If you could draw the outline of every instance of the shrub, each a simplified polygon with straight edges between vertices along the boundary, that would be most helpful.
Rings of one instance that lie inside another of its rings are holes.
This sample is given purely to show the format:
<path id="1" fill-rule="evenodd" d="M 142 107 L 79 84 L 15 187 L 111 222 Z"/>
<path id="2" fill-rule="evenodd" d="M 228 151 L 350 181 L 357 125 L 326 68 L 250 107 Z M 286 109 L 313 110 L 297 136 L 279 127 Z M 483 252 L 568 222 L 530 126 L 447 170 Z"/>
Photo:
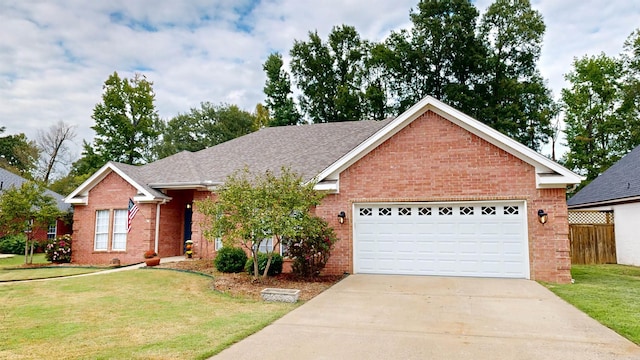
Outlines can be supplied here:
<path id="1" fill-rule="evenodd" d="M 267 276 L 274 276 L 279 274 L 282 272 L 283 258 L 282 256 L 276 253 L 273 253 L 271 262 Z M 268 255 L 265 253 L 258 253 L 258 270 L 260 275 L 264 273 L 268 259 Z M 249 258 L 245 264 L 245 269 L 250 275 L 254 275 L 253 258 Z"/>
<path id="2" fill-rule="evenodd" d="M 71 262 L 71 256 L 72 252 L 71 245 L 71 235 L 66 234 L 62 236 L 55 239 L 48 240 L 45 246 L 45 257 L 48 261 L 56 263 L 67 263 Z"/>
<path id="3" fill-rule="evenodd" d="M 0 253 L 7 254 L 15 254 L 20 255 L 20 254 L 24 255 L 26 239 L 24 235 L 20 234 L 21 235 L 8 235 L 0 239 Z"/>
<path id="4" fill-rule="evenodd" d="M 310 217 L 303 227 L 298 236 L 291 238 L 284 239 L 283 242 L 287 249 L 286 254 L 293 260 L 292 267 L 292 272 L 298 276 L 308 278 L 318 276 L 327 263 L 332 248 L 337 239 L 333 230 L 326 221 L 318 217 Z"/>
<path id="5" fill-rule="evenodd" d="M 235 247 L 229 247 L 225 246 L 218 250 L 214 263 L 217 270 L 226 273 L 237 273 L 243 271 L 246 262 L 248 257 L 243 249 Z"/>

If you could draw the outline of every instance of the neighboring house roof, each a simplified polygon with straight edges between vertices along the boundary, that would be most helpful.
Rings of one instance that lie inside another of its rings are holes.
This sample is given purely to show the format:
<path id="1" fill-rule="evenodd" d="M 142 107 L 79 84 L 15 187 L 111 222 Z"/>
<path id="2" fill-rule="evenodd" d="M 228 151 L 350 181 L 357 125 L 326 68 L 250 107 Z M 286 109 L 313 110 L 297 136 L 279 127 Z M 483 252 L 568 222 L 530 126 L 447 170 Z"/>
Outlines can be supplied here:
<path id="1" fill-rule="evenodd" d="M 0 194 L 5 190 L 11 187 L 19 187 L 28 180 L 5 169 L 0 168 Z M 65 200 L 64 196 L 50 190 L 46 189 L 45 194 L 52 196 L 56 201 L 57 206 L 59 210 L 63 211 L 67 211 L 70 209 L 70 205 L 63 200 Z"/>
<path id="2" fill-rule="evenodd" d="M 109 162 L 66 198 L 68 203 L 87 204 L 88 191 L 114 170 L 138 190 L 137 201 L 163 201 L 168 198 L 159 190 L 170 189 L 213 189 L 224 182 L 233 172 L 246 167 L 256 172 L 273 171 L 277 173 L 282 167 L 287 167 L 309 181 L 314 180 L 318 182 L 315 188 L 331 191 L 338 191 L 340 173 L 424 113 L 430 110 L 530 164 L 536 168 L 536 183 L 539 188 L 555 188 L 578 183 L 582 180 L 580 176 L 497 131 L 431 97 L 427 97 L 396 118 L 379 121 L 359 121 L 265 128 L 258 131 L 194 153 L 182 152 L 143 166 L 133 166 Z"/>
<path id="3" fill-rule="evenodd" d="M 567 205 L 572 208 L 576 208 L 594 206 L 633 201 L 640 201 L 640 145 L 626 155 L 568 200 Z"/>

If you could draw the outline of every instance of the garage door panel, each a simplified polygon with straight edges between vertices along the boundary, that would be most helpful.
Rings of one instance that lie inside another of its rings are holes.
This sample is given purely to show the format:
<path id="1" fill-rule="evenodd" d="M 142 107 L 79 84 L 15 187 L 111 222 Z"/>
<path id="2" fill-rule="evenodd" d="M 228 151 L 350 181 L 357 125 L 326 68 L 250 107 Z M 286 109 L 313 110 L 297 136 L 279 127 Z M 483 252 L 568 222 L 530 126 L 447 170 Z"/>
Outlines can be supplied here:
<path id="1" fill-rule="evenodd" d="M 442 275 L 461 276 L 528 277 L 528 254 L 525 212 L 523 202 L 513 202 L 505 204 L 485 202 L 435 205 L 417 204 L 395 204 L 356 206 L 354 214 L 355 272 L 368 273 Z"/>

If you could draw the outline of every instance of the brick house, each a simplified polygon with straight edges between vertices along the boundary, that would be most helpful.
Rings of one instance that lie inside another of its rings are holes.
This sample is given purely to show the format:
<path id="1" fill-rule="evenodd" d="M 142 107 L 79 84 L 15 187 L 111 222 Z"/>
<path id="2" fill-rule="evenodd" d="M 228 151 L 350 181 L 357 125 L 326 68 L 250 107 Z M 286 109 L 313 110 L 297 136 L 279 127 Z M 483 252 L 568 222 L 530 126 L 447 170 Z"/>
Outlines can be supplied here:
<path id="1" fill-rule="evenodd" d="M 306 179 L 317 181 L 316 189 L 329 193 L 314 211 L 330 223 L 339 237 L 325 273 L 365 273 L 526 278 L 563 283 L 571 280 L 565 187 L 581 182 L 581 177 L 532 150 L 434 98 L 427 97 L 396 118 L 383 121 L 363 121 L 268 128 L 195 153 L 185 152 L 139 167 L 109 162 L 65 199 L 74 206 L 73 261 L 79 263 L 107 263 L 116 256 L 123 263 L 140 262 L 144 250 L 156 249 L 161 256 L 182 255 L 185 240 L 193 239 L 197 255 L 215 254 L 216 244 L 205 241 L 200 226 L 202 217 L 193 206 L 194 201 L 211 196 L 232 172 L 247 166 L 253 171 L 277 170 L 285 165 Z M 130 197 L 140 208 L 128 234 L 123 234 L 122 221 Z M 545 214 L 546 223 L 542 223 L 539 210 Z"/>
<path id="2" fill-rule="evenodd" d="M 34 231 L 33 238 L 37 240 L 42 241 L 70 233 L 71 229 L 71 224 L 67 223 L 66 217 L 62 217 L 52 224 L 46 229 L 37 228 L 32 230 Z M 0 195 L 6 190 L 12 187 L 18 188 L 28 180 L 5 169 L 0 168 Z M 57 206 L 60 211 L 66 213 L 71 210 L 71 206 L 64 202 L 64 196 L 50 190 L 46 190 L 45 194 L 54 198 Z M 0 232 L 0 237 L 4 235 Z"/>

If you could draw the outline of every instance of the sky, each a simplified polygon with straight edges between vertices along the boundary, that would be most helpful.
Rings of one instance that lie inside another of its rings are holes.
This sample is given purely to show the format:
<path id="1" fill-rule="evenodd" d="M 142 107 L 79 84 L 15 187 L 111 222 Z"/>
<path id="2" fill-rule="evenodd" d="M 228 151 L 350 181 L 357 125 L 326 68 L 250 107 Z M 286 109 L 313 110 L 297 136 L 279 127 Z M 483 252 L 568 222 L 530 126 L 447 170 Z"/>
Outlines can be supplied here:
<path id="1" fill-rule="evenodd" d="M 156 96 L 155 104 L 161 118 L 167 119 L 196 107 L 202 102 L 235 104 L 249 112 L 264 100 L 263 90 L 265 79 L 262 65 L 271 52 L 280 52 L 288 65 L 288 54 L 295 40 L 307 40 L 309 31 L 317 31 L 324 40 L 333 26 L 344 24 L 354 26 L 364 40 L 381 41 L 392 31 L 410 27 L 409 13 L 419 0 L 327 0 L 319 1 L 297 0 L 114 0 L 110 1 L 54 0 L 0 0 L 0 127 L 7 128 L 1 136 L 23 133 L 31 140 L 60 120 L 76 127 L 75 151 L 79 157 L 82 140 L 92 141 L 93 135 L 91 114 L 94 107 L 100 101 L 104 82 L 115 70 L 122 77 L 132 78 L 135 73 L 142 73 L 152 83 Z M 564 77 L 576 57 L 604 53 L 614 57 L 621 52 L 624 41 L 640 24 L 640 0 L 532 0 L 532 7 L 542 14 L 547 27 L 539 67 L 556 98 L 567 84 Z M 475 0 L 475 5 L 482 14 L 492 0 Z M 542 149 L 543 154 L 551 153 L 548 146 Z"/>

